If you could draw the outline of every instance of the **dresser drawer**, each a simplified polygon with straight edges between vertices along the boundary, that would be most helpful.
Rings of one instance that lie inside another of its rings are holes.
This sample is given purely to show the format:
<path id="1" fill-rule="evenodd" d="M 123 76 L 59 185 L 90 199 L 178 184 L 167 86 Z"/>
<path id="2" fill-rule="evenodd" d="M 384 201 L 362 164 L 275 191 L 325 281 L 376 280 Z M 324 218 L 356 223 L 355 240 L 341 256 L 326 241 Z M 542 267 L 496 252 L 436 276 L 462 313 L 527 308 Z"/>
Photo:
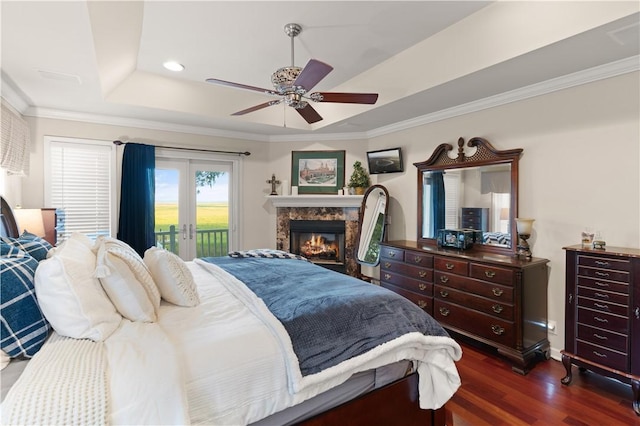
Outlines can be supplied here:
<path id="1" fill-rule="evenodd" d="M 503 345 L 514 347 L 516 339 L 514 323 L 496 318 L 492 316 L 457 305 L 448 303 L 435 298 L 433 315 L 445 328 L 448 325 Z"/>
<path id="2" fill-rule="evenodd" d="M 385 272 L 392 272 L 401 274 L 411 278 L 422 280 L 428 282 L 433 282 L 433 269 L 426 268 L 393 261 L 385 259 L 382 259 L 380 264 L 381 266 L 381 278 Z"/>
<path id="3" fill-rule="evenodd" d="M 468 275 L 469 262 L 466 261 L 447 258 L 439 257 L 434 258 L 434 268 L 437 270 L 449 272 L 455 274 L 466 276 Z"/>
<path id="4" fill-rule="evenodd" d="M 382 246 L 381 249 L 380 254 L 382 258 L 386 258 L 399 261 L 402 262 L 404 261 L 404 250 L 402 249 L 393 248 L 393 247 Z"/>
<path id="5" fill-rule="evenodd" d="M 627 344 L 628 336 L 581 324 L 579 324 L 577 330 L 577 339 L 581 340 L 612 349 L 622 353 L 627 353 Z"/>
<path id="6" fill-rule="evenodd" d="M 424 295 L 413 292 L 400 287 L 398 287 L 388 283 L 382 282 L 382 287 L 386 288 L 408 299 L 417 305 L 425 311 L 430 314 L 432 313 L 433 301 L 432 297 L 428 297 Z"/>
<path id="7" fill-rule="evenodd" d="M 619 316 L 628 317 L 628 306 L 588 298 L 579 296 L 578 299 L 578 306 L 584 308 L 588 308 L 597 311 L 614 314 Z"/>
<path id="8" fill-rule="evenodd" d="M 621 371 L 628 371 L 628 358 L 626 354 L 615 351 L 599 346 L 594 345 L 583 341 L 578 340 L 576 345 L 577 349 L 577 355 L 602 365 Z"/>
<path id="9" fill-rule="evenodd" d="M 629 298 L 628 294 L 618 293 L 588 287 L 578 286 L 577 294 L 584 297 L 605 302 L 615 303 L 627 306 L 629 305 Z"/>
<path id="10" fill-rule="evenodd" d="M 408 264 L 412 264 L 417 265 L 424 268 L 433 268 L 433 256 L 421 252 L 409 251 L 405 251 L 405 262 Z"/>
<path id="11" fill-rule="evenodd" d="M 622 294 L 629 295 L 629 286 L 628 284 L 612 281 L 591 278 L 578 276 L 577 281 L 578 286 L 589 287 L 598 290 L 605 290 Z"/>
<path id="12" fill-rule="evenodd" d="M 578 323 L 579 323 L 623 334 L 628 336 L 628 318 L 596 311 L 589 309 L 578 307 Z"/>
<path id="13" fill-rule="evenodd" d="M 486 265 L 474 263 L 471 263 L 469 273 L 470 277 L 476 278 L 494 283 L 497 283 L 507 285 L 514 285 L 515 277 L 514 271 L 510 269 L 497 267 L 490 265 Z"/>
<path id="14" fill-rule="evenodd" d="M 514 287 L 500 285 L 447 273 L 436 271 L 434 273 L 434 283 L 462 291 L 467 292 L 486 297 L 490 299 L 504 303 L 513 303 L 514 299 Z"/>
<path id="15" fill-rule="evenodd" d="M 401 287 L 408 290 L 427 295 L 432 296 L 433 287 L 433 283 L 427 283 L 423 281 L 412 279 L 402 275 L 384 271 L 382 271 L 380 277 L 382 282 L 390 283 L 396 286 Z"/>
<path id="16" fill-rule="evenodd" d="M 495 301 L 473 295 L 469 293 L 459 291 L 445 286 L 435 285 L 434 290 L 434 297 L 438 299 L 459 305 L 468 307 L 505 320 L 513 321 L 513 305 Z"/>
<path id="17" fill-rule="evenodd" d="M 601 280 L 605 280 L 622 282 L 627 283 L 629 282 L 629 272 L 624 272 L 614 271 L 597 268 L 586 267 L 584 266 L 578 266 L 578 275 Z"/>
<path id="18" fill-rule="evenodd" d="M 594 256 L 582 255 L 578 255 L 578 259 L 577 261 L 578 265 L 587 266 L 596 268 L 620 271 L 630 271 L 630 261 L 623 259 L 614 259 Z"/>

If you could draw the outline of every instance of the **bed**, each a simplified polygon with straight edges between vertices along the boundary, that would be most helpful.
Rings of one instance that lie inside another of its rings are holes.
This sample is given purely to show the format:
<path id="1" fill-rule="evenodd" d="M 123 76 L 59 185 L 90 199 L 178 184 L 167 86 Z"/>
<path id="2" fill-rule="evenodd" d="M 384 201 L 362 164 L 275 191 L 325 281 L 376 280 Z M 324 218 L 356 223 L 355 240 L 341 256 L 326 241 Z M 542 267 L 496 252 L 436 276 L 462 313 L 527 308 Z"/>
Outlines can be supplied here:
<path id="1" fill-rule="evenodd" d="M 483 243 L 491 245 L 503 245 L 510 246 L 511 242 L 511 238 L 510 234 L 506 233 L 496 232 L 483 232 Z"/>
<path id="2" fill-rule="evenodd" d="M 233 256 L 182 262 L 160 249 L 150 249 L 141 261 L 127 251 L 121 242 L 106 239 L 99 247 L 78 234 L 60 246 L 49 250 L 35 267 L 35 292 L 39 309 L 48 321 L 45 340 L 34 354 L 14 356 L 2 373 L 2 424 L 243 424 L 266 425 L 301 424 L 399 424 L 444 425 L 444 405 L 461 383 L 454 364 L 462 350 L 436 322 L 414 305 L 381 288 L 323 268 L 289 254 L 270 250 L 239 252 Z M 12 212 L 2 199 L 3 236 L 19 238 Z M 289 296 L 281 297 L 287 285 L 283 275 L 297 277 L 297 286 Z M 353 304 L 360 294 L 370 303 L 364 309 Z M 69 282 L 68 276 L 82 277 L 84 286 Z M 340 344 L 326 333 L 336 327 Z M 380 316 L 395 321 L 393 328 L 379 321 Z M 353 335 L 351 324 L 368 329 Z M 137 299 L 150 301 L 151 307 L 130 302 Z M 145 269 L 153 280 L 139 278 Z M 130 271 L 118 275 L 123 263 Z M 328 301 L 337 299 L 345 302 L 338 306 Z M 427 336 L 420 327 L 433 328 Z M 341 314 L 341 321 L 326 321 Z M 132 290 L 130 283 L 137 280 L 139 285 Z M 377 300 L 381 311 L 373 310 Z M 132 293 L 123 294 L 122 286 Z M 398 313 L 407 320 L 397 320 Z"/>

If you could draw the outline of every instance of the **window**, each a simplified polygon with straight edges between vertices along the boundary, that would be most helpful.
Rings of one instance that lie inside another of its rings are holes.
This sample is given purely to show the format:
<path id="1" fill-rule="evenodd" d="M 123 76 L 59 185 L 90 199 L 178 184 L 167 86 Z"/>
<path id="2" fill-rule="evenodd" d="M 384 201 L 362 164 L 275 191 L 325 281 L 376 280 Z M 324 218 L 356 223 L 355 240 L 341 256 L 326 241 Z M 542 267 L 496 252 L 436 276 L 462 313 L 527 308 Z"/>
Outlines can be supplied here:
<path id="1" fill-rule="evenodd" d="M 116 151 L 112 141 L 104 141 L 51 137 L 45 137 L 44 146 L 45 170 L 45 205 L 58 208 L 58 218 L 57 241 L 62 242 L 74 232 L 83 233 L 94 239 L 99 235 L 114 235 L 115 221 Z"/>

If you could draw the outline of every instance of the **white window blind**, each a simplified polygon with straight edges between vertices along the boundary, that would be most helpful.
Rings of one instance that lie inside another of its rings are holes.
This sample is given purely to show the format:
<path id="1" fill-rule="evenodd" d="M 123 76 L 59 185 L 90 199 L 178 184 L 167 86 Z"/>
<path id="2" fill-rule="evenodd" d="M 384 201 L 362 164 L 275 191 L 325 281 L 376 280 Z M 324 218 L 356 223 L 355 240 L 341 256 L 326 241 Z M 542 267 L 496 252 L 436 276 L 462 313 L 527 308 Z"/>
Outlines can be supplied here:
<path id="1" fill-rule="evenodd" d="M 447 171 L 443 176 L 445 191 L 445 223 L 446 229 L 455 229 L 459 228 L 459 221 L 461 190 L 461 177 L 459 171 Z"/>
<path id="2" fill-rule="evenodd" d="M 114 221 L 115 171 L 115 147 L 112 142 L 46 137 L 45 142 L 45 201 L 47 205 L 58 209 L 58 242 L 62 242 L 74 232 L 82 233 L 94 239 L 99 235 L 112 235 Z"/>

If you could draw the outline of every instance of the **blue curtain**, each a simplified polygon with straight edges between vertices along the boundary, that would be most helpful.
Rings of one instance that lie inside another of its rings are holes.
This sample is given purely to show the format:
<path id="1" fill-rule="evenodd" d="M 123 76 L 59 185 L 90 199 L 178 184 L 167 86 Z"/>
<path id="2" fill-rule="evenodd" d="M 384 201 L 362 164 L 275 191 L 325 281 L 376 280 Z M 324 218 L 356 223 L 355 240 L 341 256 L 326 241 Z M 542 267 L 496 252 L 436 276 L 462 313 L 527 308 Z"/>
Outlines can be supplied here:
<path id="1" fill-rule="evenodd" d="M 122 167 L 121 193 L 119 223 L 117 238 L 127 243 L 142 256 L 146 249 L 155 245 L 155 211 L 154 207 L 155 201 L 155 146 L 132 143 L 127 143 L 124 149 Z"/>
<path id="2" fill-rule="evenodd" d="M 430 173 L 431 182 L 430 186 L 431 190 L 431 205 L 430 214 L 432 227 L 432 231 L 431 235 L 436 236 L 438 230 L 446 228 L 445 219 L 445 189 L 443 175 L 443 171 L 435 171 Z"/>

